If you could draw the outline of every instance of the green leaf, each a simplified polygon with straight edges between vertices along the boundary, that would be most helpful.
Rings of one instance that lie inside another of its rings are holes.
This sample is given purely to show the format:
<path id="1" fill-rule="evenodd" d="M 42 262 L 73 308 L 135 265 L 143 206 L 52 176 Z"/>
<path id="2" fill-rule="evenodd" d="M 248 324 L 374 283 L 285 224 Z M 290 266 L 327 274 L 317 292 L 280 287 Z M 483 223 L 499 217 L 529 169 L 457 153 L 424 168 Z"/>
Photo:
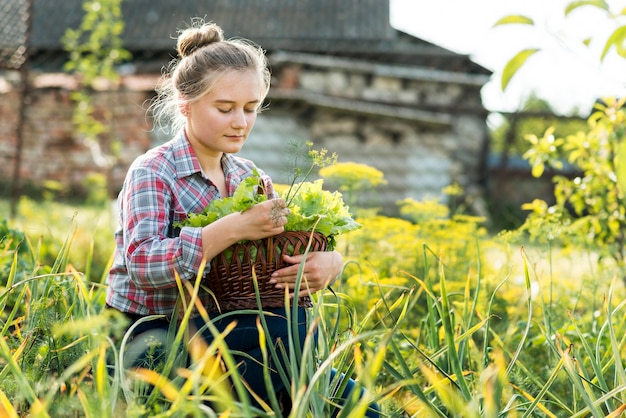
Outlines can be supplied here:
<path id="1" fill-rule="evenodd" d="M 604 10 L 608 12 L 609 10 L 609 6 L 606 1 L 602 0 L 577 0 L 571 2 L 566 6 L 565 11 L 565 16 L 569 15 L 572 11 L 580 7 L 585 6 L 593 6 Z"/>
<path id="2" fill-rule="evenodd" d="M 501 86 L 503 92 L 508 85 L 511 79 L 519 69 L 527 60 L 532 55 L 539 51 L 539 49 L 524 49 L 516 54 L 512 59 L 508 61 L 503 70 L 501 81 Z"/>
<path id="3" fill-rule="evenodd" d="M 173 226 L 180 227 L 188 226 L 195 227 L 203 227 L 231 213 L 244 211 L 250 208 L 256 204 L 267 200 L 267 196 L 257 193 L 259 181 L 260 178 L 256 170 L 254 175 L 248 177 L 241 182 L 232 196 L 213 200 L 203 209 L 202 213 L 190 213 L 187 218 Z"/>
<path id="4" fill-rule="evenodd" d="M 533 165 L 532 170 L 531 172 L 533 177 L 538 178 L 542 176 L 545 169 L 545 164 L 542 162 L 536 163 L 538 164 Z"/>
<path id="5" fill-rule="evenodd" d="M 285 231 L 293 231 L 302 230 L 309 231 L 314 229 L 326 236 L 338 235 L 354 230 L 359 229 L 361 225 L 354 221 L 350 213 L 348 208 L 344 203 L 341 193 L 323 190 L 323 180 L 320 179 L 314 182 L 304 182 L 297 185 L 298 192 L 293 198 L 291 207 L 292 211 L 285 226 Z"/>
<path id="6" fill-rule="evenodd" d="M 503 17 L 497 21 L 494 25 L 494 27 L 503 25 L 508 24 L 521 24 L 534 25 L 534 20 L 526 16 L 520 15 L 510 15 Z"/>
<path id="7" fill-rule="evenodd" d="M 323 179 L 312 182 L 305 182 L 295 185 L 298 191 L 293 197 L 290 207 L 291 211 L 284 231 L 317 231 L 328 237 L 331 237 L 358 229 L 362 226 L 354 220 L 343 200 L 341 193 L 323 190 Z M 267 200 L 267 195 L 258 193 L 259 177 L 257 173 L 241 182 L 232 196 L 213 200 L 205 207 L 202 213 L 190 213 L 183 221 L 176 223 L 175 227 L 203 227 L 231 213 L 245 211 L 260 202 Z"/>
<path id="8" fill-rule="evenodd" d="M 620 56 L 626 57 L 626 48 L 624 48 L 624 43 L 626 40 L 626 26 L 621 26 L 614 31 L 608 39 L 602 52 L 600 60 L 603 61 L 606 55 L 613 45 L 615 45 L 617 51 Z"/>

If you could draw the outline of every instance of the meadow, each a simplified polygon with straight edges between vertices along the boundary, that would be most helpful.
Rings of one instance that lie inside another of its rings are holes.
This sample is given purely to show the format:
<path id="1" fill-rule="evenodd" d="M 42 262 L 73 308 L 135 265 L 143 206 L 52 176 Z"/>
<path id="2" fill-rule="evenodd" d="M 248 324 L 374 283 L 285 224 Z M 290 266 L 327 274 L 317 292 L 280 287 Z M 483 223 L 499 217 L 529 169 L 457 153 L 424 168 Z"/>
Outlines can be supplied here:
<path id="1" fill-rule="evenodd" d="M 16 219 L 0 219 L 0 417 L 331 417 L 344 383 L 330 374 L 333 368 L 356 379 L 368 395 L 346 399 L 338 418 L 363 418 L 371 401 L 379 404 L 386 417 L 620 417 L 626 412 L 626 236 L 626 156 L 624 99 L 602 101 L 589 119 L 588 131 L 561 138 L 551 129 L 529 136 L 525 156 L 537 177 L 560 168 L 564 162 L 577 166 L 582 175 L 572 179 L 555 176 L 555 205 L 538 200 L 525 205 L 528 221 L 517 231 L 489 231 L 483 221 L 435 201 L 416 202 L 409 199 L 401 202 L 401 217 L 393 218 L 353 207 L 361 229 L 339 237 L 337 245 L 346 262 L 339 282 L 315 296 L 304 351 L 289 343 L 275 348 L 260 341 L 266 358 L 287 358 L 279 372 L 289 390 L 292 405 L 288 413 L 282 412 L 276 395 L 257 406 L 238 373 L 232 356 L 220 335 L 207 348 L 185 326 L 170 335 L 169 355 L 146 367 L 127 370 L 123 366 L 129 342 L 122 319 L 104 308 L 107 270 L 112 259 L 115 216 L 109 202 L 93 198 L 90 205 L 61 203 L 52 197 L 39 201 L 22 198 Z M 90 8 L 86 22 L 96 15 L 105 19 L 97 28 L 83 27 L 66 38 L 66 50 L 84 50 L 76 42 L 91 31 L 108 33 L 113 47 L 87 45 L 86 54 L 74 54 L 68 68 L 79 69 L 87 91 L 93 75 L 112 77 L 116 56 L 123 60 L 125 51 L 118 47 L 119 13 L 100 13 L 100 8 Z M 77 95 L 77 133 L 101 132 L 102 124 L 91 116 L 89 94 Z M 503 69 L 502 89 L 527 58 L 539 50 L 520 50 Z M 190 315 L 200 284 L 179 282 L 185 316 Z M 619 24 L 605 45 L 601 58 L 613 47 L 625 59 L 624 27 Z M 566 6 L 565 15 L 584 5 L 610 12 L 606 2 L 575 1 Z M 510 15 L 496 23 L 534 25 L 531 18 Z M 0 213 L 9 214 L 8 203 L 0 200 Z M 106 60 L 89 53 L 89 49 L 106 53 Z M 265 330 L 264 315 L 260 315 L 259 328 Z"/>
<path id="2" fill-rule="evenodd" d="M 370 396 L 348 400 L 338 417 L 363 417 L 370 401 L 380 404 L 385 417 L 497 417 L 501 416 L 582 417 L 620 416 L 626 408 L 624 284 L 615 270 L 601 264 L 595 251 L 554 243 L 541 244 L 511 233 L 489 233 L 480 218 L 452 212 L 436 201 L 423 202 L 403 201 L 401 218 L 386 217 L 369 210 L 356 211 L 363 228 L 340 237 L 336 247 L 344 256 L 345 266 L 341 279 L 324 293 L 316 296 L 310 317 L 320 333 L 309 332 L 304 352 L 295 352 L 293 346 L 267 347 L 267 357 L 290 355 L 288 365 L 282 372 L 289 387 L 293 405 L 288 417 L 329 417 L 342 382 L 330 378 L 331 367 L 356 378 Z M 181 362 L 181 356 L 170 355 L 157 371 L 149 369 L 124 370 L 124 324 L 104 309 L 105 274 L 112 254 L 112 234 L 115 218 L 110 205 L 78 206 L 23 198 L 17 219 L 1 221 L 0 262 L 0 417 L 141 417 L 198 416 L 221 417 L 282 416 L 276 398 L 261 407 L 255 406 L 236 372 L 227 348 L 219 339 L 210 347 L 201 346 L 185 329 L 172 336 L 172 348 L 184 347 L 192 362 Z M 193 296 L 197 291 L 194 282 L 180 288 Z"/>

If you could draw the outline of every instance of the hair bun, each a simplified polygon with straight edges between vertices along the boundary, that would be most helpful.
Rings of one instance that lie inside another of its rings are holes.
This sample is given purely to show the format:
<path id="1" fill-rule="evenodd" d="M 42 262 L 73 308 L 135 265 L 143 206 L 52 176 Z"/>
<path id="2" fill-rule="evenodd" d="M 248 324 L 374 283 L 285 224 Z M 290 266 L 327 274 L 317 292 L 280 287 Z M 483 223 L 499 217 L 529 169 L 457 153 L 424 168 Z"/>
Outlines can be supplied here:
<path id="1" fill-rule="evenodd" d="M 210 44 L 220 42 L 224 40 L 223 30 L 217 25 L 213 23 L 202 24 L 199 26 L 193 26 L 182 31 L 179 35 L 177 43 L 177 50 L 180 57 L 183 58 L 192 54 L 199 49 Z"/>

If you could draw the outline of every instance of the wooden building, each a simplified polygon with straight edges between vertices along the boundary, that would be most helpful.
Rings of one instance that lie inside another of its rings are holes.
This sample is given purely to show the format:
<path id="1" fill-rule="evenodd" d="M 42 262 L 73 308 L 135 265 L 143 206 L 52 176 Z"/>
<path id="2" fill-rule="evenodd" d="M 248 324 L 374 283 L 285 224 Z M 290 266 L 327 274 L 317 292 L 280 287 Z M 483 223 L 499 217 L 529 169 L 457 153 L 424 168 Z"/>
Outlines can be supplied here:
<path id="1" fill-rule="evenodd" d="M 389 1 L 381 0 L 157 0 L 123 1 L 124 47 L 132 53 L 133 59 L 120 67 L 122 78 L 119 85 L 99 88 L 94 97 L 97 113 L 109 122 L 113 137 L 122 141 L 124 151 L 109 172 L 113 192 L 118 191 L 129 163 L 139 154 L 165 138 L 153 129 L 145 104 L 155 95 L 153 89 L 163 67 L 174 57 L 177 30 L 186 27 L 194 16 L 218 23 L 229 37 L 245 37 L 266 48 L 273 72 L 268 110 L 262 113 L 242 154 L 253 159 L 279 182 L 286 182 L 285 169 L 292 163 L 283 151 L 289 142 L 308 140 L 339 154 L 339 161 L 352 161 L 370 165 L 383 171 L 388 184 L 371 193 L 370 204 L 384 208 L 385 213 L 396 214 L 396 201 L 408 197 L 419 199 L 441 195 L 441 188 L 456 182 L 463 187 L 470 202 L 482 202 L 488 135 L 480 91 L 491 73 L 463 56 L 394 29 L 389 23 Z M 61 71 L 67 56 L 60 41 L 67 27 L 78 27 L 82 18 L 82 0 L 47 1 L 34 0 L 30 62 L 31 82 L 27 109 L 21 175 L 22 181 L 35 187 L 47 179 L 55 179 L 79 191 L 83 180 L 90 172 L 106 170 L 98 161 L 98 153 L 87 147 L 75 133 L 71 122 L 72 104 L 68 94 L 77 87 L 74 79 Z M 18 94 L 13 73 L 5 71 L 0 79 L 0 173 L 2 179 L 10 178 L 15 140 L 12 127 L 16 119 Z"/>

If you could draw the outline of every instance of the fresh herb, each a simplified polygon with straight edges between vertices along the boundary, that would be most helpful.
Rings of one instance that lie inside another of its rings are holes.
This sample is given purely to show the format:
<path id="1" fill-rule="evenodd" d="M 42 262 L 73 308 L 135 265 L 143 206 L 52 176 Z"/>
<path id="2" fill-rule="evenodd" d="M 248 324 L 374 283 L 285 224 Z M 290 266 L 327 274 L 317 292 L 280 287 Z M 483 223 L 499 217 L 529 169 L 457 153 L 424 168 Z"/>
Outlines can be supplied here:
<path id="1" fill-rule="evenodd" d="M 315 167 L 320 168 L 336 164 L 338 157 L 336 153 L 329 155 L 327 149 L 323 148 L 320 150 L 313 149 L 313 142 L 306 140 L 305 145 L 307 148 L 306 158 L 308 163 L 308 168 L 305 173 L 298 163 L 298 154 L 295 154 L 295 163 L 291 175 L 291 181 L 287 193 L 283 197 L 288 207 L 291 207 L 292 199 L 299 192 L 300 186 L 304 183 L 296 183 L 298 179 L 302 179 L 301 182 L 306 181 Z M 297 151 L 297 144 L 296 146 L 296 153 Z"/>

